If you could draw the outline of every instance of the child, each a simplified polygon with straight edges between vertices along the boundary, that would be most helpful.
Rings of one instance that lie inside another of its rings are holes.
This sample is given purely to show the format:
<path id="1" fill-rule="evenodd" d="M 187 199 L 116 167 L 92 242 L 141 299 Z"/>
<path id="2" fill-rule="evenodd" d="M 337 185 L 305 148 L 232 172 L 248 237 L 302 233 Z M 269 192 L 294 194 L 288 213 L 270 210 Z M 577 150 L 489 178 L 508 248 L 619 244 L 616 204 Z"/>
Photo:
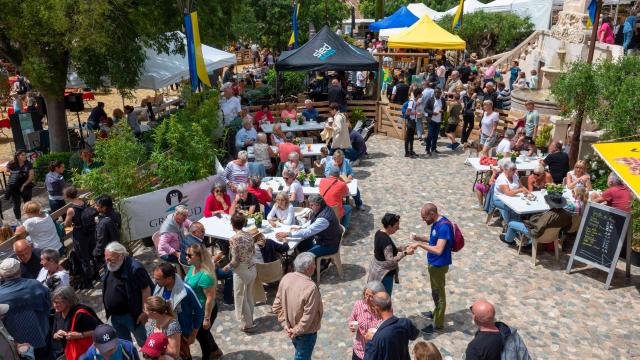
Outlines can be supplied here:
<path id="1" fill-rule="evenodd" d="M 528 82 L 529 88 L 530 89 L 537 89 L 538 87 L 538 80 L 537 71 L 535 70 L 531 70 L 531 76 L 529 79 L 529 84 Z"/>
<path id="2" fill-rule="evenodd" d="M 453 100 L 450 104 L 449 109 L 449 118 L 447 126 L 445 133 L 451 142 L 447 147 L 455 151 L 460 145 L 460 143 L 456 141 L 455 133 L 460 119 L 460 115 L 462 111 L 462 106 L 460 102 L 460 97 L 459 93 L 453 93 Z"/>
<path id="3" fill-rule="evenodd" d="M 320 151 L 321 153 L 321 158 L 314 161 L 314 166 L 315 168 L 319 168 L 321 171 L 321 175 L 325 174 L 324 173 L 324 169 L 329 153 L 329 149 L 325 146 L 323 146 Z"/>
<path id="4" fill-rule="evenodd" d="M 484 208 L 485 199 L 485 195 L 490 191 L 491 187 L 495 182 L 495 181 L 502 171 L 500 164 L 497 166 L 492 166 L 491 169 L 492 173 L 490 177 L 487 177 L 488 174 L 483 175 L 483 179 L 482 182 L 476 183 L 474 187 L 474 191 L 478 200 L 478 204 L 472 206 L 473 209 L 480 210 Z"/>
<path id="5" fill-rule="evenodd" d="M 573 203 L 567 202 L 565 209 L 572 215 L 576 215 L 581 216 L 587 201 L 588 192 L 584 186 L 577 186 L 572 190 L 573 196 L 575 201 Z"/>

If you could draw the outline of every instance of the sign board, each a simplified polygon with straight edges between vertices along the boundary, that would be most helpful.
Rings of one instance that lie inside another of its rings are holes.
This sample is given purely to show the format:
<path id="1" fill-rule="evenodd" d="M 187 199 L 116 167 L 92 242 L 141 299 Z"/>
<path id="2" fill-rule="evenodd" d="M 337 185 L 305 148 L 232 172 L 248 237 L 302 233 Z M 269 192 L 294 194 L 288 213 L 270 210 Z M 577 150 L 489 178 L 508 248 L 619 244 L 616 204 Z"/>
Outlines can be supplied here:
<path id="1" fill-rule="evenodd" d="M 211 189 L 217 176 L 211 176 L 205 179 L 167 188 L 124 199 L 120 204 L 120 210 L 122 210 L 124 222 L 128 224 L 130 239 L 134 240 L 152 236 L 155 231 L 159 230 L 160 226 L 168 214 L 172 213 L 177 205 L 186 205 L 190 210 L 189 219 L 194 221 L 202 218 L 205 200 L 210 193 Z"/>
<path id="2" fill-rule="evenodd" d="M 584 212 L 569 261 L 566 270 L 569 274 L 574 260 L 587 264 L 604 271 L 608 272 L 605 289 L 609 288 L 616 266 L 617 262 L 624 240 L 627 235 L 627 231 L 630 221 L 630 214 L 625 212 L 605 205 L 589 202 Z"/>

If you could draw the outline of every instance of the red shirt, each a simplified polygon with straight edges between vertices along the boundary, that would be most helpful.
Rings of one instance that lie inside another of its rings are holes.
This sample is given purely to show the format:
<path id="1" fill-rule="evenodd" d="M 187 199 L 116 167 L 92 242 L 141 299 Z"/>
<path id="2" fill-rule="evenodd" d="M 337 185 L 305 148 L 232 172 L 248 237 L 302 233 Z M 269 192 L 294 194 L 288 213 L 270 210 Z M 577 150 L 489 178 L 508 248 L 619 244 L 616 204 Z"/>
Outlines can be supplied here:
<path id="1" fill-rule="evenodd" d="M 274 123 L 274 119 L 272 113 L 269 111 L 265 112 L 259 111 L 257 111 L 254 119 L 257 127 L 258 122 L 267 120 L 271 123 Z"/>
<path id="2" fill-rule="evenodd" d="M 299 155 L 300 160 L 302 160 L 302 156 L 301 151 L 299 146 L 292 143 L 286 142 L 278 145 L 279 150 L 279 154 L 281 162 L 287 162 L 288 160 L 289 154 L 293 152 L 297 152 Z"/>
<path id="3" fill-rule="evenodd" d="M 630 191 L 627 186 L 623 185 L 618 185 L 620 186 L 615 186 L 608 189 L 602 193 L 602 198 L 606 200 L 607 205 L 626 212 L 631 212 L 631 206 L 633 197 Z"/>
<path id="4" fill-rule="evenodd" d="M 222 195 L 227 206 L 227 208 L 225 211 L 221 203 L 217 200 L 213 194 L 209 194 L 205 202 L 205 207 L 203 212 L 205 217 L 209 217 L 213 216 L 213 212 L 217 211 L 222 210 L 227 214 L 229 214 L 230 207 L 230 197 L 226 194 Z"/>
<path id="5" fill-rule="evenodd" d="M 349 192 L 349 190 L 346 183 L 340 179 L 337 179 L 333 177 L 327 178 L 321 178 L 319 185 L 319 192 L 322 196 L 328 206 L 337 206 L 339 218 L 342 218 L 344 214 L 343 203 L 343 199 Z"/>
<path id="6" fill-rule="evenodd" d="M 248 187 L 248 192 L 253 194 L 257 199 L 259 203 L 264 205 L 267 203 L 272 201 L 272 198 L 268 191 L 260 188 L 255 188 L 251 186 Z"/>

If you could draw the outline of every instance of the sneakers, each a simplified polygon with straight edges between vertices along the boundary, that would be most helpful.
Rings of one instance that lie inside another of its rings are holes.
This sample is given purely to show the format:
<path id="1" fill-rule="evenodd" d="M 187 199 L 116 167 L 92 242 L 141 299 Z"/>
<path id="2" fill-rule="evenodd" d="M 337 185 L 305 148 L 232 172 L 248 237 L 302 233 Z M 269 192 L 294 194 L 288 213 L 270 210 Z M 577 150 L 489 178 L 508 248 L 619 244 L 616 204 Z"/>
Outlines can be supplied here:
<path id="1" fill-rule="evenodd" d="M 457 142 L 453 144 L 452 144 L 450 148 L 455 151 L 461 144 Z"/>
<path id="2" fill-rule="evenodd" d="M 420 313 L 425 317 L 431 319 L 433 319 L 433 312 L 431 311 L 428 311 Z"/>
<path id="3" fill-rule="evenodd" d="M 488 225 L 490 226 L 495 227 L 503 227 L 502 220 L 503 219 L 499 218 L 497 219 L 492 223 Z"/>
<path id="4" fill-rule="evenodd" d="M 502 242 L 507 244 L 511 246 L 515 246 L 516 245 L 515 242 L 508 242 L 506 239 L 506 238 L 505 234 L 500 234 L 500 236 L 499 237 Z"/>
<path id="5" fill-rule="evenodd" d="M 475 210 L 483 210 L 483 206 L 482 206 L 478 204 L 473 204 L 471 208 Z"/>

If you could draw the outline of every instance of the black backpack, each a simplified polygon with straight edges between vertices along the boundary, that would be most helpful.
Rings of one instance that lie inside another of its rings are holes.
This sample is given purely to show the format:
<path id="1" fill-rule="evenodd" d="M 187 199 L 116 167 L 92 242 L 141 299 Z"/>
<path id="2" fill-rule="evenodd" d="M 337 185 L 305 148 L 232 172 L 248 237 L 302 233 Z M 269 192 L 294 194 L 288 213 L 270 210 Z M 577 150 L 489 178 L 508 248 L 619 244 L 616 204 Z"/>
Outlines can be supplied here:
<path id="1" fill-rule="evenodd" d="M 18 80 L 18 91 L 17 91 L 19 95 L 23 95 L 25 94 L 29 91 L 29 87 L 26 82 L 24 78 L 25 77 L 20 76 Z"/>
<path id="2" fill-rule="evenodd" d="M 95 229 L 96 223 L 95 218 L 98 214 L 96 209 L 91 206 L 87 206 L 82 210 L 81 217 L 82 229 L 86 232 L 93 231 L 91 230 Z"/>

